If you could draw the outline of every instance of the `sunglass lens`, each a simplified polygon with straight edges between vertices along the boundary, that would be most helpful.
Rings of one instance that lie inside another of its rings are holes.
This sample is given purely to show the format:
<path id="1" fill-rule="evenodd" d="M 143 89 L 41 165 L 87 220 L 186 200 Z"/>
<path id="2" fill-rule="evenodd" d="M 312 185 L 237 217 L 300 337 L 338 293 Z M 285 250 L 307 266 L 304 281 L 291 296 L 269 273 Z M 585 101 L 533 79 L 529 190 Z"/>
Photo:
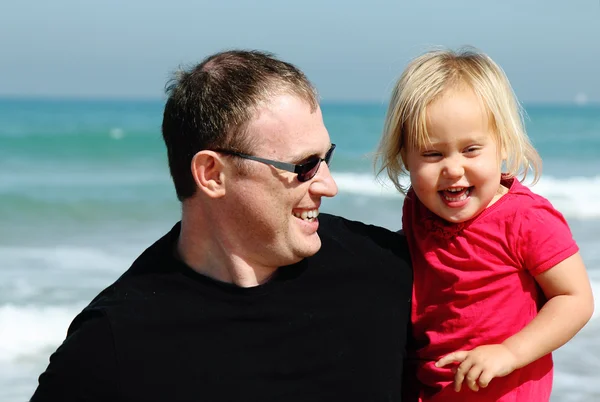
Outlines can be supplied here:
<path id="1" fill-rule="evenodd" d="M 302 182 L 307 181 L 313 178 L 316 174 L 320 165 L 321 160 L 319 158 L 315 158 L 315 159 L 308 162 L 303 165 L 303 170 L 302 172 L 298 174 L 298 180 Z"/>
<path id="2" fill-rule="evenodd" d="M 332 157 L 336 146 L 337 145 L 333 144 L 323 159 L 317 158 L 306 163 L 301 167 L 303 167 L 302 172 L 298 173 L 298 179 L 301 183 L 309 180 L 313 178 L 317 173 L 321 163 L 323 160 L 329 166 Z"/>
<path id="3" fill-rule="evenodd" d="M 327 165 L 330 166 L 330 162 L 335 150 L 336 146 L 335 144 L 332 144 L 331 148 L 330 148 L 325 157 L 324 160 Z"/>

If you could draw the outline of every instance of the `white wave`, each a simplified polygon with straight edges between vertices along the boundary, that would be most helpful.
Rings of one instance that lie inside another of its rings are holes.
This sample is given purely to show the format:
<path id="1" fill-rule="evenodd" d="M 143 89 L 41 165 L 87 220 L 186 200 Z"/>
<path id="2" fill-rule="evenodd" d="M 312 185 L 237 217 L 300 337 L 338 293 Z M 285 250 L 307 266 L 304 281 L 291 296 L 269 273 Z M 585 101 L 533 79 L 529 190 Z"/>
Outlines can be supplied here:
<path id="1" fill-rule="evenodd" d="M 535 186 L 531 187 L 532 191 L 545 197 L 551 201 L 555 208 L 562 212 L 565 216 L 579 219 L 596 218 L 600 218 L 600 185 L 600 176 L 590 177 L 571 177 L 563 179 L 558 179 L 550 176 L 546 176 L 541 178 Z"/>
<path id="2" fill-rule="evenodd" d="M 0 361 L 13 361 L 17 359 L 38 354 L 49 350 L 52 351 L 61 344 L 65 337 L 69 325 L 73 319 L 82 309 L 83 305 L 56 306 L 48 307 L 31 305 L 27 306 L 17 306 L 9 304 L 0 306 Z M 595 311 L 592 319 L 597 319 L 600 314 L 600 282 L 592 280 L 592 287 L 596 296 L 595 303 Z"/>
<path id="3" fill-rule="evenodd" d="M 5 269 L 20 269 L 24 267 L 48 267 L 60 270 L 74 270 L 123 271 L 132 263 L 131 256 L 122 254 L 122 251 L 114 254 L 106 250 L 97 249 L 89 247 L 58 246 L 56 247 L 44 247 L 0 246 L 0 260 L 2 260 Z"/>
<path id="4" fill-rule="evenodd" d="M 13 361 L 22 357 L 34 355 L 46 349 L 54 349 L 64 341 L 69 324 L 82 307 L 67 306 L 59 307 L 24 306 L 4 305 L 0 307 L 0 361 Z"/>
<path id="5" fill-rule="evenodd" d="M 545 197 L 562 213 L 568 218 L 583 219 L 600 219 L 600 175 L 593 177 L 571 177 L 558 179 L 550 176 L 543 176 L 536 185 L 531 187 L 532 191 Z M 372 174 L 358 173 L 334 172 L 333 174 L 338 186 L 340 193 L 344 193 L 372 197 L 392 198 L 401 196 L 389 179 L 382 175 L 378 180 Z M 408 184 L 408 179 L 401 180 L 404 185 Z"/>
<path id="6" fill-rule="evenodd" d="M 81 167 L 73 165 L 64 168 L 44 167 L 43 171 L 23 171 L 8 175 L 0 176 L 0 190 L 9 192 L 20 191 L 24 188 L 51 189 L 102 187 L 137 186 L 149 184 L 157 185 L 170 185 L 167 170 L 152 170 L 153 166 L 145 170 L 129 171 L 125 172 L 119 169 L 104 168 L 100 171 L 94 170 L 89 167 Z"/>
<path id="7" fill-rule="evenodd" d="M 354 173 L 334 172 L 333 176 L 338 186 L 340 192 L 367 196 L 391 198 L 401 197 L 402 196 L 387 177 L 382 176 L 379 178 L 375 178 L 374 175 L 361 173 Z"/>
<path id="8" fill-rule="evenodd" d="M 594 312 L 592 318 L 593 319 L 597 319 L 600 315 L 600 281 L 595 280 L 591 278 L 592 293 L 593 291 L 595 305 Z"/>
<path id="9" fill-rule="evenodd" d="M 119 127 L 114 127 L 116 128 L 111 128 L 109 131 L 109 136 L 113 139 L 118 140 L 122 139 L 125 135 L 125 133 L 123 129 Z"/>
<path id="10" fill-rule="evenodd" d="M 0 306 L 0 361 L 13 361 L 24 357 L 36 355 L 43 352 L 53 351 L 64 339 L 69 325 L 72 320 L 81 310 L 84 306 L 81 301 L 74 304 L 55 306 L 23 305 L 19 306 L 12 304 L 7 304 Z M 595 296 L 595 309 L 592 320 L 596 320 L 600 315 L 600 281 L 594 275 L 591 280 L 592 289 Z"/>

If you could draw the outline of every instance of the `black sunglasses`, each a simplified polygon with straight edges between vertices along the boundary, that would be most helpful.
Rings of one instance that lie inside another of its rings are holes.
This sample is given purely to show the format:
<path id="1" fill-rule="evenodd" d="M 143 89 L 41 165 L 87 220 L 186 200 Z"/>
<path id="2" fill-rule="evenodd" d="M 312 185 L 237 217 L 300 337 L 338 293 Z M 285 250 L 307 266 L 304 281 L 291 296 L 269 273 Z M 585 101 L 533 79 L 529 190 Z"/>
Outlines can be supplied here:
<path id="1" fill-rule="evenodd" d="M 313 178 L 317 173 L 321 163 L 324 161 L 329 167 L 331 158 L 332 158 L 336 145 L 332 144 L 330 148 L 327 152 L 324 158 L 321 158 L 316 156 L 312 157 L 306 162 L 302 164 L 294 164 L 272 160 L 245 154 L 233 151 L 220 149 L 214 150 L 216 152 L 239 157 L 245 159 L 256 161 L 276 167 L 276 168 L 297 174 L 297 177 L 300 182 L 304 182 Z"/>

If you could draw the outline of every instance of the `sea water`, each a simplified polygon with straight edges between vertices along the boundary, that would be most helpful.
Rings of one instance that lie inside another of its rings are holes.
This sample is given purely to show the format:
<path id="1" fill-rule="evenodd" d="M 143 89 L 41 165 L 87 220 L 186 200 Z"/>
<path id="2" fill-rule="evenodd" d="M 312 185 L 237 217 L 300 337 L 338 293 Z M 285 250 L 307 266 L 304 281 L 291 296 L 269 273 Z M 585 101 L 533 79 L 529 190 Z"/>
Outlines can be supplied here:
<path id="1" fill-rule="evenodd" d="M 0 401 L 9 402 L 24 401 L 34 392 L 39 374 L 47 367 L 49 356 L 63 340 L 70 321 L 96 294 L 124 272 L 139 253 L 172 227 L 179 217 L 180 210 L 168 172 L 166 155 L 160 132 L 164 101 L 55 100 L 0 99 Z M 600 106 L 550 105 L 526 105 L 528 131 L 545 164 L 541 181 L 531 189 L 546 197 L 564 214 L 581 249 L 596 295 L 600 299 L 600 167 Z M 339 188 L 338 197 L 323 200 L 321 210 L 396 230 L 401 227 L 402 197 L 383 175 L 379 181 L 374 178 L 372 157 L 382 131 L 385 109 L 384 104 L 323 103 L 324 119 L 332 140 L 338 146 L 330 168 Z M 600 400 L 600 323 L 594 318 L 575 338 L 555 353 L 556 370 L 553 402 Z"/>

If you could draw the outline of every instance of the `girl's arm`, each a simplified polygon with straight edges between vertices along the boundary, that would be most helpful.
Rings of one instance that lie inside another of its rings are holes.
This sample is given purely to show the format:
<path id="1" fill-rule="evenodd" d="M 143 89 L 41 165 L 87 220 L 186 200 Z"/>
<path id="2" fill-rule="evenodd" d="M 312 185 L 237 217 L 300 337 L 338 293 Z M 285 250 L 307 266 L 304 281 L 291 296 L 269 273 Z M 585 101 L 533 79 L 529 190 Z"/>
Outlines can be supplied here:
<path id="1" fill-rule="evenodd" d="M 459 351 L 448 354 L 437 362 L 436 366 L 441 367 L 451 363 L 460 363 L 455 373 L 455 390 L 460 391 L 463 381 L 474 391 L 487 386 L 494 377 L 503 377 L 517 369 L 525 366 L 560 347 L 572 338 L 591 318 L 594 308 L 594 302 L 590 283 L 585 266 L 579 254 L 577 253 L 535 277 L 546 297 L 547 301 L 533 320 L 519 332 L 497 345 L 484 345 L 469 351 Z"/>

